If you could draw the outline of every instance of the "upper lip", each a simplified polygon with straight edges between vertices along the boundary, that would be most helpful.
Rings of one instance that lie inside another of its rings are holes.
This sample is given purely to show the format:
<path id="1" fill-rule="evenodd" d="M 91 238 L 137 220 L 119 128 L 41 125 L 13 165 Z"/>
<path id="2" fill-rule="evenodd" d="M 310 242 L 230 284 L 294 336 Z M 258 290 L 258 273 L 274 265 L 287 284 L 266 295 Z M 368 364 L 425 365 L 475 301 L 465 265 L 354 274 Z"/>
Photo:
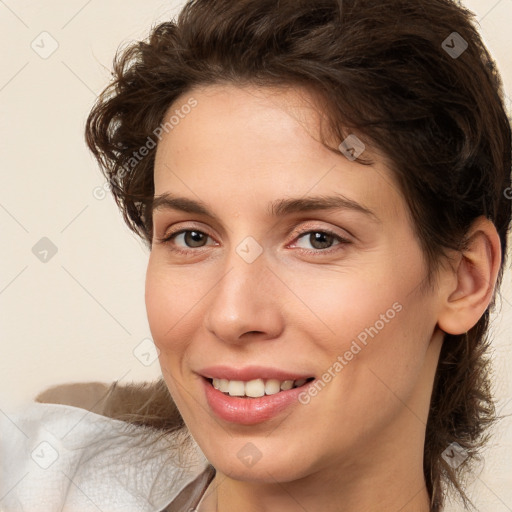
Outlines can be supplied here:
<path id="1" fill-rule="evenodd" d="M 212 378 L 222 379 L 244 381 L 249 381 L 257 379 L 275 379 L 280 381 L 306 379 L 311 378 L 312 374 L 297 373 L 275 368 L 260 366 L 248 366 L 240 368 L 229 367 L 223 365 L 204 367 L 197 372 L 205 378 L 214 379 Z"/>

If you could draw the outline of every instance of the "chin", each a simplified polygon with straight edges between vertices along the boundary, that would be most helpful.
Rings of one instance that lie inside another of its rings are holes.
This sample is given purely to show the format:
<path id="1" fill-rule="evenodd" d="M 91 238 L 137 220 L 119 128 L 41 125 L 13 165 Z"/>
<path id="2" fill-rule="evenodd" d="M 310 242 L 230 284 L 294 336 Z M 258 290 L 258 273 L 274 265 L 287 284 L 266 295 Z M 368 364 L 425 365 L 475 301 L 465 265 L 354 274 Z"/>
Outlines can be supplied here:
<path id="1" fill-rule="evenodd" d="M 230 442 L 219 443 L 218 447 L 223 446 L 219 452 L 204 451 L 205 455 L 216 470 L 236 480 L 263 483 L 290 482 L 303 478 L 309 473 L 308 469 L 309 465 L 304 462 L 300 449 L 294 456 L 288 449 L 286 455 L 281 452 L 282 442 L 277 447 L 271 446 L 261 446 L 263 443 L 256 439 L 252 442 L 249 438 L 231 443 L 232 447 L 226 445 Z"/>
<path id="2" fill-rule="evenodd" d="M 252 467 L 239 467 L 242 465 L 231 462 L 222 463 L 217 466 L 213 464 L 217 471 L 227 475 L 234 480 L 258 483 L 281 483 L 293 481 L 300 479 L 303 475 L 294 470 L 290 470 L 290 461 L 285 465 L 280 465 L 272 463 L 264 463 L 260 461 Z"/>

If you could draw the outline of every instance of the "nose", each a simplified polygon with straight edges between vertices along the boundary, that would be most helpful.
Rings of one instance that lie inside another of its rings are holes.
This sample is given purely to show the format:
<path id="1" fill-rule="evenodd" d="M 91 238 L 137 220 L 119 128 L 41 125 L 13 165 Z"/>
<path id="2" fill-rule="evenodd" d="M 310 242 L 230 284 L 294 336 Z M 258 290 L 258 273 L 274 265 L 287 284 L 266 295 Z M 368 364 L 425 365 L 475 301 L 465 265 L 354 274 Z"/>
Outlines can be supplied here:
<path id="1" fill-rule="evenodd" d="M 263 254 L 251 263 L 246 262 L 234 251 L 226 264 L 225 271 L 210 293 L 210 299 L 204 321 L 206 329 L 219 339 L 227 343 L 239 344 L 252 340 L 268 340 L 276 338 L 282 333 L 284 326 L 283 309 L 279 301 L 283 296 L 283 285 L 268 266 Z"/>

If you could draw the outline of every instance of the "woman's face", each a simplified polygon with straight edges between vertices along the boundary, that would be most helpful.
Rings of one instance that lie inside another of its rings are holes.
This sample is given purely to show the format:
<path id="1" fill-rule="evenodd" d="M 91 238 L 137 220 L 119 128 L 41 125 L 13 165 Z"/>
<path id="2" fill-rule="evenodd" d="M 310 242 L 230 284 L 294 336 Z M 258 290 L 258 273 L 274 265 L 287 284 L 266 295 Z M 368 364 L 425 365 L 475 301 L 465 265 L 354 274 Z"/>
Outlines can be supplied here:
<path id="1" fill-rule="evenodd" d="M 298 91 L 226 86 L 198 88 L 175 104 L 167 117 L 176 116 L 158 146 L 155 167 L 154 240 L 147 271 L 146 298 L 148 318 L 164 378 L 195 440 L 217 470 L 241 480 L 291 481 L 331 468 L 370 472 L 370 461 L 397 459 L 405 452 L 421 459 L 431 388 L 443 332 L 436 328 L 439 299 L 435 292 L 422 292 L 426 269 L 404 200 L 389 169 L 374 153 L 375 166 L 364 166 L 318 143 L 320 130 L 313 99 Z M 235 396 L 246 393 L 257 397 Z"/>

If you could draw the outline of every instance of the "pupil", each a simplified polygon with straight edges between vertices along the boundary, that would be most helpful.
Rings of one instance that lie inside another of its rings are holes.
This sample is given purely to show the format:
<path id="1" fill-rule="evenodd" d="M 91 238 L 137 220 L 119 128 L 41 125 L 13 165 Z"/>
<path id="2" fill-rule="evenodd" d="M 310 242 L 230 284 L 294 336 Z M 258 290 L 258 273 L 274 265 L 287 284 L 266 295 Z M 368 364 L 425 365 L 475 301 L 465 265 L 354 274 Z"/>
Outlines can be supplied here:
<path id="1" fill-rule="evenodd" d="M 316 233 L 311 234 L 310 237 L 313 237 L 312 244 L 315 248 L 325 248 L 329 246 L 330 246 L 329 240 L 330 242 L 333 237 L 332 236 L 325 233 L 316 232 Z M 322 242 L 322 238 L 327 238 L 327 242 Z M 322 246 L 320 247 L 316 247 L 317 242 L 318 243 Z"/>
<path id="2" fill-rule="evenodd" d="M 195 231 L 190 231 L 185 234 L 185 237 L 187 245 L 189 245 L 193 247 L 196 247 L 201 246 L 201 239 L 203 236 L 203 234 Z M 197 243 L 199 245 L 193 245 Z"/>

